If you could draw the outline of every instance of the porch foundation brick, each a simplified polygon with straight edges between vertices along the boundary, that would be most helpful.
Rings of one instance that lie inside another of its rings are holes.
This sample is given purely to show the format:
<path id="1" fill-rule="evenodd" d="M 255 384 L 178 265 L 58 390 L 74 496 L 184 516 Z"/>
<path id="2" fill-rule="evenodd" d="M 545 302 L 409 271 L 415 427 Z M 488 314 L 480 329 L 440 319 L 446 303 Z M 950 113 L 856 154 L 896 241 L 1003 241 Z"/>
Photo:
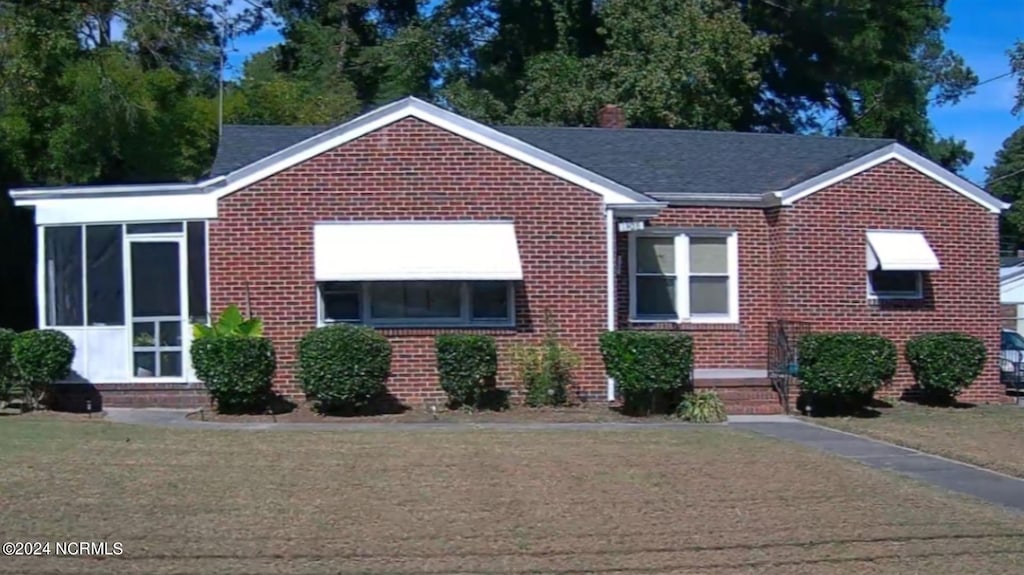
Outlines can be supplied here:
<path id="1" fill-rule="evenodd" d="M 525 279 L 516 286 L 516 328 L 456 331 L 493 334 L 499 346 L 499 387 L 516 387 L 510 353 L 513 344 L 539 343 L 543 337 L 545 312 L 551 311 L 564 341 L 582 360 L 574 373 L 582 395 L 590 399 L 605 398 L 606 382 L 597 339 L 606 326 L 605 216 L 601 196 L 417 119 L 407 118 L 290 168 L 219 200 L 219 216 L 209 227 L 210 297 L 214 312 L 233 303 L 263 319 L 267 336 L 274 340 L 279 365 L 274 385 L 279 392 L 299 399 L 302 395 L 295 378 L 296 345 L 303 335 L 316 327 L 317 316 L 313 258 L 313 224 L 328 221 L 467 220 L 505 220 L 514 222 Z M 446 330 L 431 329 L 382 330 L 393 346 L 392 374 L 387 383 L 389 392 L 402 402 L 414 405 L 444 401 L 436 370 L 433 336 Z"/>

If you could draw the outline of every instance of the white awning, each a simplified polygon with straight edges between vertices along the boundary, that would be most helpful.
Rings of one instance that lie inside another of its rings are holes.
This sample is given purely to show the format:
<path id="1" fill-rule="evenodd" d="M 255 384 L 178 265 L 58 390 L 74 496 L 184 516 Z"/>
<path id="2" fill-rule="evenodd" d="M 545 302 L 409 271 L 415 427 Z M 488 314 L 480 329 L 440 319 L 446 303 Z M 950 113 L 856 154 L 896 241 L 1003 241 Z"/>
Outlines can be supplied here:
<path id="1" fill-rule="evenodd" d="M 878 269 L 886 271 L 936 271 L 940 269 L 939 262 L 935 254 L 922 232 L 914 231 L 868 231 L 867 236 L 867 270 L 874 270 Z"/>
<path id="2" fill-rule="evenodd" d="M 316 224 L 314 229 L 315 277 L 317 281 L 412 280 L 522 280 L 522 268 L 513 224 L 504 222 L 340 222 Z"/>

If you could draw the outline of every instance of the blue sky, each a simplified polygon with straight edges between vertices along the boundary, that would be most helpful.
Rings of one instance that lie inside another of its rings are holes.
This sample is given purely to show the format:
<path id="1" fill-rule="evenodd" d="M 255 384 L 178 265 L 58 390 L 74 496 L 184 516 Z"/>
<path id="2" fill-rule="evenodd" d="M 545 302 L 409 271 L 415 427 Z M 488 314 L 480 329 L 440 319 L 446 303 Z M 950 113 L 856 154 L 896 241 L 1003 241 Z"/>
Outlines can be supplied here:
<path id="1" fill-rule="evenodd" d="M 945 38 L 947 46 L 961 54 L 982 81 L 1004 74 L 1010 69 L 1006 50 L 1019 38 L 1024 38 L 1024 0 L 948 0 L 947 11 L 953 19 Z M 1024 115 L 1016 117 L 1011 114 L 1015 85 L 1014 79 L 1008 77 L 980 86 L 975 93 L 955 106 L 937 107 L 929 112 L 940 135 L 965 139 L 976 157 L 964 174 L 967 178 L 980 183 L 986 178 L 984 168 L 992 163 L 996 151 L 1000 149 L 1004 140 L 1017 128 L 1024 125 Z M 236 39 L 229 54 L 227 76 L 236 77 L 241 74 L 242 65 L 248 56 L 282 40 L 277 30 L 268 28 L 248 37 Z"/>

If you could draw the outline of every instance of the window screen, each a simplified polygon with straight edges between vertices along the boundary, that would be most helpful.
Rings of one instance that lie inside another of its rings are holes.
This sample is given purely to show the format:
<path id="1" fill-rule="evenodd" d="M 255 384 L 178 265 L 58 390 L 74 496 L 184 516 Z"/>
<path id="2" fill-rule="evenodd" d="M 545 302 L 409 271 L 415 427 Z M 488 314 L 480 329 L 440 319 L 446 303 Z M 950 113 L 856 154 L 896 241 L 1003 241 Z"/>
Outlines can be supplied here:
<path id="1" fill-rule="evenodd" d="M 87 321 L 88 325 L 124 325 L 124 295 L 123 244 L 122 227 L 118 225 L 86 226 L 86 249 Z"/>
<path id="2" fill-rule="evenodd" d="M 125 231 L 129 234 L 169 233 L 181 233 L 184 225 L 180 222 L 168 222 L 166 223 L 154 223 L 128 224 Z"/>
<path id="3" fill-rule="evenodd" d="M 190 321 L 204 323 L 208 321 L 207 276 L 206 227 L 205 222 L 189 222 L 187 229 L 187 246 L 188 296 L 188 302 Z"/>
<path id="4" fill-rule="evenodd" d="M 77 226 L 46 227 L 44 233 L 45 252 L 46 324 L 52 326 L 81 326 L 84 322 L 84 310 L 82 244 L 82 226 Z"/>

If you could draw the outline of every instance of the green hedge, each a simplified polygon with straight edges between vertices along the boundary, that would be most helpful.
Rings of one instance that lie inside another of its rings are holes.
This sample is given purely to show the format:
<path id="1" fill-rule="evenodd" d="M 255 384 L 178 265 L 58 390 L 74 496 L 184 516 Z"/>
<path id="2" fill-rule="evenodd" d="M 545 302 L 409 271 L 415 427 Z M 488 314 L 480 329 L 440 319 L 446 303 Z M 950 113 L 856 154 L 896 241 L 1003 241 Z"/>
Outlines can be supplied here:
<path id="1" fill-rule="evenodd" d="M 387 339 L 369 327 L 339 324 L 315 329 L 304 336 L 298 346 L 298 380 L 303 390 L 321 411 L 357 410 L 366 406 L 386 391 L 385 383 L 390 371 L 392 351 Z"/>
<path id="2" fill-rule="evenodd" d="M 673 400 L 689 386 L 693 362 L 693 344 L 691 335 L 680 333 L 644 331 L 616 331 L 603 333 L 599 342 L 607 374 L 615 380 L 617 389 L 629 410 L 646 410 L 666 399 Z"/>
<path id="3" fill-rule="evenodd" d="M 194 341 L 191 350 L 192 361 L 197 376 L 206 386 L 211 396 L 216 402 L 218 411 L 235 413 L 240 412 L 255 412 L 265 409 L 272 396 L 273 377 L 277 366 L 275 350 L 270 340 L 259 337 L 231 336 L 203 337 Z"/>
<path id="4" fill-rule="evenodd" d="M 0 409 L 17 395 L 17 379 L 13 359 L 13 345 L 17 335 L 15 331 L 4 328 L 0 328 Z"/>
<path id="5" fill-rule="evenodd" d="M 450 407 L 483 407 L 490 395 L 489 391 L 494 388 L 498 362 L 496 345 L 493 337 L 481 335 L 455 334 L 442 334 L 435 337 L 437 367 L 441 386 L 447 394 Z"/>
<path id="6" fill-rule="evenodd" d="M 67 335 L 60 331 L 44 329 L 23 332 L 17 335 L 12 344 L 12 356 L 17 376 L 25 386 L 26 398 L 29 407 L 33 409 L 38 408 L 50 385 L 54 382 L 66 378 L 70 373 L 76 350 L 73 342 Z"/>
<path id="7" fill-rule="evenodd" d="M 867 333 L 842 332 L 833 333 L 807 334 L 800 339 L 798 345 L 799 360 L 798 373 L 802 392 L 808 395 L 812 401 L 827 401 L 838 402 L 844 407 L 860 407 L 868 404 L 876 391 L 888 383 L 895 374 L 897 353 L 893 342 L 879 335 Z"/>
<path id="8" fill-rule="evenodd" d="M 905 346 L 905 356 L 921 389 L 932 398 L 942 401 L 949 401 L 972 384 L 983 371 L 987 356 L 987 351 L 983 341 L 979 338 L 958 332 L 923 333 L 910 339 Z"/>

